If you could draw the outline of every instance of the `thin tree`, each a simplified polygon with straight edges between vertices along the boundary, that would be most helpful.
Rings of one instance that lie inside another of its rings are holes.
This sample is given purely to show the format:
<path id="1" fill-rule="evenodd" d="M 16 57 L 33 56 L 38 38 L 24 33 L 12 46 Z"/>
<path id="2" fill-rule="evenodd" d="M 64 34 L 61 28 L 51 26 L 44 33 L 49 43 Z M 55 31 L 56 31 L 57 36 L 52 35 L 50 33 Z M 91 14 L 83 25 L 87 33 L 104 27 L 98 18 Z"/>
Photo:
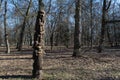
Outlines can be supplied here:
<path id="1" fill-rule="evenodd" d="M 90 18 L 91 16 L 90 20 L 91 32 L 91 47 L 92 49 L 93 39 L 92 41 L 93 37 L 93 22 L 92 24 L 93 20 L 93 11 L 92 13 L 93 9 L 92 11 L 93 5 L 93 0 L 90 0 Z"/>
<path id="2" fill-rule="evenodd" d="M 79 53 L 80 43 L 79 37 L 80 31 L 80 23 L 79 25 L 80 19 L 80 0 L 76 0 L 75 5 L 76 5 L 75 14 L 75 24 L 74 37 L 74 48 L 73 55 L 71 56 L 75 57 L 78 56 L 80 52 Z"/>
<path id="3" fill-rule="evenodd" d="M 105 32 L 106 20 L 106 14 L 110 6 L 111 2 L 111 0 L 109 2 L 108 7 L 107 5 L 107 1 L 105 0 L 103 0 L 102 14 L 102 20 L 101 31 L 99 44 L 98 49 L 98 53 L 101 53 L 102 51 L 102 47 L 104 39 Z"/>
<path id="4" fill-rule="evenodd" d="M 114 35 L 114 41 L 115 45 L 113 46 L 115 46 L 119 45 L 117 43 L 117 36 L 116 29 L 117 31 L 115 24 L 116 23 L 113 23 L 113 27 Z M 113 15 L 113 20 L 115 20 L 115 6 L 116 0 L 115 0 L 113 4 L 113 10 L 112 17 Z"/>
<path id="5" fill-rule="evenodd" d="M 44 37 L 43 39 L 44 35 L 44 32 L 45 18 L 44 4 L 43 4 L 42 0 L 38 0 L 39 2 L 39 9 L 36 21 L 35 31 L 34 38 L 34 42 L 33 49 L 34 47 L 33 56 L 33 61 L 34 59 L 33 68 L 33 74 L 32 72 L 33 77 L 38 79 L 41 80 L 42 80 L 42 73 L 43 75 L 42 69 L 43 65 L 42 67 L 43 63 L 43 59 L 44 49 Z"/>
<path id="6" fill-rule="evenodd" d="M 1 9 L 1 8 L 3 0 L 0 0 L 0 11 Z"/>
<path id="7" fill-rule="evenodd" d="M 32 2 L 32 0 L 30 0 L 29 5 L 28 5 L 26 13 L 24 19 L 21 30 L 20 35 L 18 47 L 18 51 L 21 51 L 22 49 L 23 39 L 24 37 L 25 27 L 27 20 L 29 12 Z"/>
<path id="8" fill-rule="evenodd" d="M 7 8 L 7 2 L 5 0 L 5 7 L 4 20 L 4 29 L 5 37 L 4 35 L 5 39 L 6 49 L 6 53 L 10 53 L 10 49 L 9 44 L 7 31 L 6 26 L 7 26 L 6 21 Z"/>

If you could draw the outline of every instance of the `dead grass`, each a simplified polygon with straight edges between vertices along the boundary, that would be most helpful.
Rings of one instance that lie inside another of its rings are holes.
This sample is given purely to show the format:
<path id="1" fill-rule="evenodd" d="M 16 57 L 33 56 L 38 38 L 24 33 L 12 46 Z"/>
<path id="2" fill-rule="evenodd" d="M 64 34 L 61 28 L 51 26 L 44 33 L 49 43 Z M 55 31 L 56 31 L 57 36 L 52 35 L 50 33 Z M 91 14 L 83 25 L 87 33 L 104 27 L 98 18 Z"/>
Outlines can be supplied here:
<path id="1" fill-rule="evenodd" d="M 47 55 L 44 56 L 44 66 L 43 64 L 44 70 L 43 68 L 44 74 L 44 79 L 47 80 L 120 80 L 120 51 L 113 51 L 108 52 L 106 51 L 103 53 L 98 54 L 98 53 L 90 51 L 83 54 L 82 57 L 75 58 L 71 57 L 72 53 L 73 52 L 67 51 L 66 52 L 64 51 L 59 52 L 57 51 L 51 52 L 47 51 Z M 31 76 L 32 74 L 32 62 L 33 64 L 32 55 L 32 51 L 30 50 L 25 50 L 21 52 L 16 52 L 18 51 L 13 50 L 14 52 L 8 55 L 9 54 L 0 54 L 0 80 L 33 80 Z M 16 53 L 18 54 L 15 54 Z"/>

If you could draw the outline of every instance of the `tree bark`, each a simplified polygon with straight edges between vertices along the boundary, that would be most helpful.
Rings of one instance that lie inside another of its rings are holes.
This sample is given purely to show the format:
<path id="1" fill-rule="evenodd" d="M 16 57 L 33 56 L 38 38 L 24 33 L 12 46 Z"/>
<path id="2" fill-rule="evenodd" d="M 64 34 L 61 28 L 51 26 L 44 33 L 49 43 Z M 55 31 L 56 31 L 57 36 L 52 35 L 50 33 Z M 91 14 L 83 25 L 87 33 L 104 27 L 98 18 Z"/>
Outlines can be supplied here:
<path id="1" fill-rule="evenodd" d="M 92 49 L 93 39 L 92 41 L 93 37 L 93 22 L 92 24 L 93 20 L 93 16 L 92 18 L 93 14 L 92 12 L 93 4 L 93 0 L 90 0 L 90 14 L 91 20 L 90 20 L 91 32 L 91 47 Z"/>
<path id="2" fill-rule="evenodd" d="M 33 58 L 34 62 L 33 65 L 33 74 L 32 72 L 33 77 L 39 79 L 40 80 L 44 79 L 42 77 L 43 72 L 42 71 L 43 60 L 44 48 L 44 37 L 43 39 L 44 35 L 44 32 L 45 18 L 44 3 L 43 5 L 42 0 L 39 0 L 39 9 L 36 21 L 35 31 L 34 38 L 34 43 L 33 47 L 34 49 L 33 54 Z"/>
<path id="3" fill-rule="evenodd" d="M 102 45 L 103 46 L 105 32 L 106 18 L 106 14 L 110 6 L 111 2 L 111 0 L 109 2 L 108 7 L 106 4 L 106 0 L 103 0 L 102 14 L 102 19 L 101 32 L 99 44 L 98 49 L 98 53 L 101 53 L 103 49 Z"/>
<path id="4" fill-rule="evenodd" d="M 53 38 L 54 34 L 53 36 L 54 33 L 52 31 L 50 38 L 50 40 L 51 50 L 52 52 L 53 46 Z"/>
<path id="5" fill-rule="evenodd" d="M 6 28 L 6 19 L 7 7 L 7 2 L 5 0 L 5 8 L 4 21 L 4 27 L 5 39 L 6 49 L 6 53 L 10 53 L 10 49 L 9 45 L 8 36 Z"/>
<path id="6" fill-rule="evenodd" d="M 109 31 L 110 31 L 108 26 L 107 27 L 107 28 L 106 32 L 107 30 L 107 35 L 109 43 L 110 46 L 113 47 L 113 43 L 111 39 Z"/>
<path id="7" fill-rule="evenodd" d="M 101 32 L 99 44 L 98 51 L 100 54 L 102 50 L 102 45 L 104 40 L 105 28 L 105 19 L 106 7 L 106 0 L 103 1 L 102 16 L 102 19 Z"/>
<path id="8" fill-rule="evenodd" d="M 80 23 L 79 25 L 80 19 L 80 0 L 76 0 L 76 4 L 75 2 L 76 6 L 75 13 L 75 24 L 74 37 L 74 48 L 73 55 L 71 56 L 76 57 L 81 53 L 79 52 L 80 44 L 79 35 L 80 37 L 79 33 L 80 35 Z"/>
<path id="9" fill-rule="evenodd" d="M 117 31 L 115 24 L 114 25 L 114 43 L 115 41 L 114 46 L 118 46 L 117 41 L 117 36 L 116 29 Z"/>

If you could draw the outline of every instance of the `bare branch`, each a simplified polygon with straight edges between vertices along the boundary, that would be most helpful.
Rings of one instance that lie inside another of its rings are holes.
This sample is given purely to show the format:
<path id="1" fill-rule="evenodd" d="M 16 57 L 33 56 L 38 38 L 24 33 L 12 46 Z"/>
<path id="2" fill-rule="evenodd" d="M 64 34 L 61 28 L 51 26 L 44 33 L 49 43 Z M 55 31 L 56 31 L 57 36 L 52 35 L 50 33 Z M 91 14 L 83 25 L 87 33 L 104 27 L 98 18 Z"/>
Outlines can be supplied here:
<path id="1" fill-rule="evenodd" d="M 107 7 L 106 6 L 106 11 L 109 9 L 111 4 L 112 0 L 110 0 Z"/>
<path id="2" fill-rule="evenodd" d="M 14 5 L 18 10 L 21 15 L 25 17 L 25 16 L 22 12 L 18 7 L 14 1 L 15 0 L 12 0 L 12 2 Z"/>
<path id="3" fill-rule="evenodd" d="M 50 4 L 47 12 L 45 13 L 48 14 L 49 13 L 51 8 L 51 4 L 52 0 L 49 1 Z"/>

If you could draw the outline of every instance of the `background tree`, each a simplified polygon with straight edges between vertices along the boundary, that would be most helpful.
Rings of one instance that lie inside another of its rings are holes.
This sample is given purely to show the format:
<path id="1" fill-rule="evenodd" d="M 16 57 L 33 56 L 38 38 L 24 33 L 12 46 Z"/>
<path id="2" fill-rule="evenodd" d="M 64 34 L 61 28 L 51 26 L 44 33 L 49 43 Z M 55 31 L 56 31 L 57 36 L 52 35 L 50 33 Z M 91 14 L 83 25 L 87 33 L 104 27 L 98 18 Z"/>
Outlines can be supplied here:
<path id="1" fill-rule="evenodd" d="M 24 33 L 26 22 L 28 17 L 30 6 L 31 8 L 32 0 L 30 0 L 28 7 L 27 6 L 27 11 L 26 11 L 23 23 L 20 34 L 19 42 L 18 46 L 18 50 L 21 51 L 23 42 Z"/>
<path id="2" fill-rule="evenodd" d="M 46 15 L 45 34 L 45 45 L 48 47 L 52 46 L 51 47 L 52 51 L 53 50 L 57 47 L 57 49 L 63 48 L 68 49 L 65 47 L 72 48 L 74 45 L 74 26 L 76 22 L 74 20 L 75 11 L 76 5 L 75 7 L 76 0 L 44 0 L 45 6 Z M 8 7 L 7 22 L 10 25 L 7 25 L 7 32 L 9 35 L 9 39 L 8 37 L 11 46 L 15 45 L 20 48 L 20 45 L 18 45 L 19 43 L 24 46 L 25 47 L 31 45 L 32 45 L 33 41 L 34 33 L 34 29 L 33 29 L 35 21 L 37 14 L 38 8 L 38 4 L 37 0 L 32 0 L 27 17 L 26 22 L 25 19 L 26 14 L 29 4 L 30 4 L 30 0 L 9 0 L 8 3 Z M 80 9 L 79 14 L 80 12 L 79 20 L 80 18 L 79 25 L 79 37 L 80 47 L 82 50 L 81 52 L 85 50 L 83 49 L 92 49 L 89 47 L 93 47 L 93 49 L 96 47 L 100 46 L 101 29 L 102 27 L 101 28 L 102 22 L 101 24 L 102 18 L 102 13 L 103 1 L 101 0 L 80 0 Z M 109 8 L 106 12 L 105 17 L 105 27 L 104 38 L 104 42 L 102 42 L 102 46 L 111 46 L 116 47 L 114 46 L 119 46 L 119 27 L 118 25 L 120 24 L 119 21 L 120 20 L 119 16 L 120 10 L 119 12 L 120 6 L 118 5 L 120 5 L 119 1 L 113 0 L 111 0 L 111 4 Z M 2 29 L 4 29 L 4 6 L 1 4 L 0 19 L 1 38 L 1 44 L 4 45 L 3 42 L 3 35 L 4 33 Z M 106 9 L 109 5 L 110 0 L 106 0 Z M 23 25 L 23 21 L 25 23 L 24 27 L 26 28 L 22 29 Z M 24 34 L 22 37 L 22 38 L 20 38 L 20 34 Z M 1 0 L 1 3 L 2 3 L 5 1 Z M 21 42 L 20 40 L 23 38 L 23 40 Z"/>
<path id="3" fill-rule="evenodd" d="M 105 29 L 106 21 L 105 23 L 107 12 L 111 4 L 111 0 L 110 0 L 108 5 L 107 6 L 107 1 L 105 0 L 103 0 L 103 4 L 102 13 L 102 18 L 101 31 L 100 39 L 98 51 L 99 52 L 103 51 L 102 50 L 102 46 L 104 39 L 105 34 L 104 36 L 105 33 Z"/>
<path id="4" fill-rule="evenodd" d="M 5 0 L 5 7 L 4 20 L 4 31 L 5 37 L 4 35 L 6 47 L 6 53 L 10 53 L 9 41 L 8 40 L 7 28 L 5 27 L 7 27 L 6 20 L 7 8 L 7 2 Z"/>
<path id="5" fill-rule="evenodd" d="M 74 46 L 73 57 L 75 57 L 79 55 L 80 53 L 79 49 L 80 47 L 80 41 L 79 43 L 80 39 L 79 41 L 80 28 L 80 23 L 79 25 L 80 19 L 80 6 L 81 8 L 80 2 L 81 4 L 80 0 L 76 0 L 75 5 L 76 5 L 75 14 L 75 25 L 74 38 Z"/>
<path id="6" fill-rule="evenodd" d="M 93 39 L 93 8 L 92 10 L 93 6 L 93 0 L 90 0 L 90 15 L 91 19 L 90 20 L 91 32 L 91 47 L 92 49 Z"/>

